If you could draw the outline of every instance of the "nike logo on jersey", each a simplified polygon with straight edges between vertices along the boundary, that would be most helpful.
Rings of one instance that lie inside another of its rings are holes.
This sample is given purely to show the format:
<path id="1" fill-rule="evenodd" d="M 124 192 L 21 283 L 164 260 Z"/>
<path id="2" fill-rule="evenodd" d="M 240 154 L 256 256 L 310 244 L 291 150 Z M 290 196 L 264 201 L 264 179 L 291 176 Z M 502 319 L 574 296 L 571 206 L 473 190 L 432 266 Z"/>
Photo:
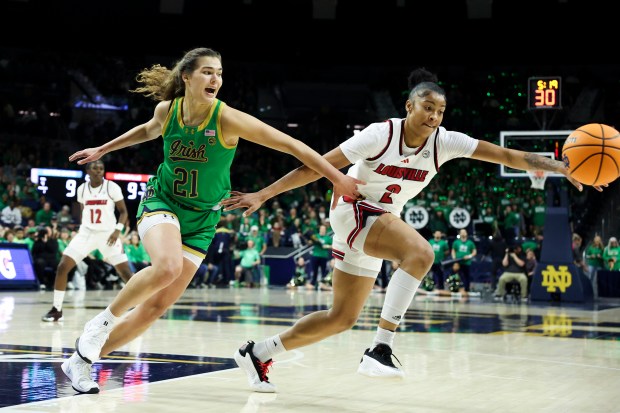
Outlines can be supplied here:
<path id="1" fill-rule="evenodd" d="M 401 161 L 403 163 L 409 163 L 409 159 L 407 158 Z"/>

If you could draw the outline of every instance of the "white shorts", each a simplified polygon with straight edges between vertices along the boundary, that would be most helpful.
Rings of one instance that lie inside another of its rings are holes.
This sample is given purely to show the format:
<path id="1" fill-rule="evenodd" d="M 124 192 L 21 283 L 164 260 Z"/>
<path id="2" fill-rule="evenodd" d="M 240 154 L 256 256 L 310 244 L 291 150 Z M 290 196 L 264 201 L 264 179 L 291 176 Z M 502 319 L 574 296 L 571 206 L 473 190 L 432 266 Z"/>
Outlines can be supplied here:
<path id="1" fill-rule="evenodd" d="M 335 209 L 330 209 L 330 223 L 334 233 L 332 248 L 332 254 L 335 259 L 335 267 L 349 274 L 370 277 L 376 277 L 382 268 L 383 259 L 370 256 L 363 252 L 363 247 L 370 228 L 381 215 L 389 212 L 363 201 L 357 202 L 344 202 L 341 198 Z"/>
<path id="2" fill-rule="evenodd" d="M 113 246 L 109 246 L 107 242 L 111 233 L 107 231 L 93 231 L 85 227 L 81 227 L 76 236 L 72 239 L 63 253 L 71 258 L 77 263 L 81 262 L 88 254 L 95 250 L 99 250 L 105 261 L 114 266 L 121 263 L 129 261 L 124 251 L 122 243 L 119 237 Z"/>
<path id="3" fill-rule="evenodd" d="M 148 215 L 144 215 L 138 225 L 138 232 L 140 239 L 144 239 L 147 232 L 154 226 L 165 223 L 172 224 L 180 231 L 180 225 L 178 219 L 172 213 L 156 213 Z M 203 262 L 203 258 L 193 254 L 183 248 L 183 256 L 192 262 L 198 269 Z"/>

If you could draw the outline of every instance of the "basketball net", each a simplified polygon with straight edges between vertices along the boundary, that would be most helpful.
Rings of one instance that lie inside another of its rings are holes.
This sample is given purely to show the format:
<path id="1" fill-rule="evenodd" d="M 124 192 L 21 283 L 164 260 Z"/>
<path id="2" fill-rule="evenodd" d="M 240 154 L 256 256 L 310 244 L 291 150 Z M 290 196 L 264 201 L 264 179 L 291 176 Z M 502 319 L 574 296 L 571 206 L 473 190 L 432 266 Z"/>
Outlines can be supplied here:
<path id="1" fill-rule="evenodd" d="M 547 171 L 541 170 L 536 170 L 534 171 L 527 171 L 529 177 L 531 182 L 531 188 L 534 189 L 540 189 L 540 190 L 544 189 L 544 187 L 548 173 Z"/>

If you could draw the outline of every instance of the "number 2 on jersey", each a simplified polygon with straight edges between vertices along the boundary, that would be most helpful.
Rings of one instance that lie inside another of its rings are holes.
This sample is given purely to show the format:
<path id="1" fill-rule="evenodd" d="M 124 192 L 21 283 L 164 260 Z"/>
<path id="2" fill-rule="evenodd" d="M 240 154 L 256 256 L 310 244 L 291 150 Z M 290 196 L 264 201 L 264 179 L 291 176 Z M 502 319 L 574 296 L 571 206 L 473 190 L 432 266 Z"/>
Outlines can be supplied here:
<path id="1" fill-rule="evenodd" d="M 393 201 L 391 197 L 392 194 L 396 194 L 400 193 L 401 189 L 401 186 L 397 184 L 391 184 L 386 187 L 386 192 L 382 195 L 380 200 L 379 201 L 379 202 L 389 204 L 393 204 Z"/>

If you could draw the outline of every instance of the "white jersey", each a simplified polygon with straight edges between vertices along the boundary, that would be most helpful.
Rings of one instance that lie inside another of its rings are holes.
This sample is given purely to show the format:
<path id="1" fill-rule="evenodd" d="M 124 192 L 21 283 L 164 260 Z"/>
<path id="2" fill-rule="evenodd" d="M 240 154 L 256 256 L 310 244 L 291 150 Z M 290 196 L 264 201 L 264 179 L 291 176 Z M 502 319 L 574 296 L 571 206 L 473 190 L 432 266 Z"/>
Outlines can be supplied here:
<path id="1" fill-rule="evenodd" d="M 81 223 L 81 228 L 84 227 L 94 231 L 105 231 L 110 232 L 114 231 L 117 220 L 115 213 L 115 203 L 123 199 L 122 191 L 119 185 L 109 180 L 104 179 L 100 186 L 93 188 L 89 182 L 85 182 L 80 185 L 77 190 L 77 201 L 83 205 Z"/>
<path id="2" fill-rule="evenodd" d="M 438 172 L 440 166 L 449 160 L 461 157 L 471 157 L 478 144 L 478 140 L 460 132 L 448 131 L 441 126 L 418 148 L 409 148 L 404 141 L 404 118 L 393 118 L 385 121 L 371 124 L 359 133 L 340 144 L 340 148 L 349 161 L 354 164 L 348 170 L 348 175 L 362 180 L 367 184 L 358 186 L 360 193 L 366 197 L 365 202 L 400 216 L 406 202 L 413 198 L 426 187 Z"/>

